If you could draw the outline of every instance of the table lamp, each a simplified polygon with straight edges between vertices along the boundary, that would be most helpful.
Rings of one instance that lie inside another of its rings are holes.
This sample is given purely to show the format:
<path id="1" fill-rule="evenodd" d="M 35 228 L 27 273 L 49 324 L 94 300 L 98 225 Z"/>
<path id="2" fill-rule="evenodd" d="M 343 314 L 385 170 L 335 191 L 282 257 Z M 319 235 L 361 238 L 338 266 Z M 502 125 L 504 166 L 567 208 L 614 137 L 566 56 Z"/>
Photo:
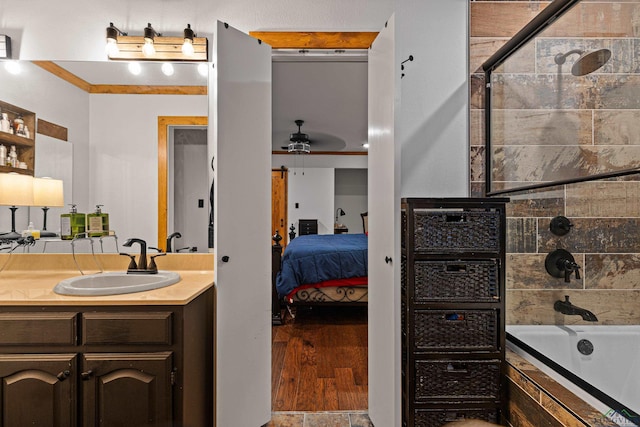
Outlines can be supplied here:
<path id="1" fill-rule="evenodd" d="M 14 240 L 22 236 L 16 232 L 15 219 L 15 213 L 18 206 L 31 206 L 33 203 L 33 192 L 34 188 L 32 176 L 13 173 L 0 173 L 0 205 L 9 206 L 12 214 L 11 227 L 11 232 L 0 233 L 0 239 L 7 239 Z"/>
<path id="2" fill-rule="evenodd" d="M 41 206 L 44 213 L 43 220 L 43 226 L 40 235 L 42 237 L 55 237 L 56 233 L 47 230 L 47 213 L 50 207 L 64 207 L 63 186 L 63 181 L 46 177 L 41 178 L 34 178 L 33 183 L 33 202 L 32 206 Z"/>

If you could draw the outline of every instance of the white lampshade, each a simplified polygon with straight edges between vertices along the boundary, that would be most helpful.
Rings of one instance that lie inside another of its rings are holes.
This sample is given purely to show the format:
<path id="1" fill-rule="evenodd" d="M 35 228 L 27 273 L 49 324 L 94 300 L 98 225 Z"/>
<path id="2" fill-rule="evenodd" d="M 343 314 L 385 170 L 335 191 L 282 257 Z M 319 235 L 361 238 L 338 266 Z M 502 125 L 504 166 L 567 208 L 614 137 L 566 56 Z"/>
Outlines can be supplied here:
<path id="1" fill-rule="evenodd" d="M 53 179 L 49 177 L 45 177 L 41 178 L 33 178 L 33 189 L 34 195 L 33 206 L 52 207 L 60 207 L 64 206 L 63 187 L 63 181 L 61 180 Z"/>
<path id="2" fill-rule="evenodd" d="M 11 206 L 29 206 L 33 205 L 33 195 L 34 189 L 32 176 L 13 173 L 0 173 L 0 205 Z"/>

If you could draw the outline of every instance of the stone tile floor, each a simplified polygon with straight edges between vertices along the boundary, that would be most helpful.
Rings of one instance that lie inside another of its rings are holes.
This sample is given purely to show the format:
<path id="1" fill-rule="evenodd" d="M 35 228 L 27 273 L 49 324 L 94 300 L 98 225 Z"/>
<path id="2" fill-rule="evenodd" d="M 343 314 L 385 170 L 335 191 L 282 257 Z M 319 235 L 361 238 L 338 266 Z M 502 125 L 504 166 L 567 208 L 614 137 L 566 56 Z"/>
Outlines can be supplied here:
<path id="1" fill-rule="evenodd" d="M 374 427 L 369 418 L 366 412 L 277 412 L 273 412 L 271 422 L 263 427 Z"/>

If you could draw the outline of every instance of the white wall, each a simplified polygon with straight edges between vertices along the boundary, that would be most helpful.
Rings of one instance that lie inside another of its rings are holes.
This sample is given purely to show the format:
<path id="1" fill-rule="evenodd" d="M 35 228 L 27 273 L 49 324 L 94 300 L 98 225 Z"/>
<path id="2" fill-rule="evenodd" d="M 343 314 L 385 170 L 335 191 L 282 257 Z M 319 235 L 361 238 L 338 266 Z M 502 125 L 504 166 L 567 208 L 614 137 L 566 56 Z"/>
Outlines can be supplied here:
<path id="1" fill-rule="evenodd" d="M 335 211 L 333 207 L 335 182 L 334 168 L 306 168 L 293 168 L 289 170 L 288 179 L 288 218 L 289 222 L 286 233 L 291 224 L 295 225 L 297 234 L 299 234 L 298 219 L 318 219 L 318 234 L 333 234 L 334 216 Z"/>
<path id="2" fill-rule="evenodd" d="M 110 227 L 115 230 L 120 238 L 138 237 L 153 243 L 157 242 L 157 233 L 158 179 L 157 116 L 208 116 L 207 96 L 193 95 L 125 95 L 93 94 L 91 98 L 90 162 L 91 174 L 88 199 L 79 208 L 86 209 L 96 204 L 104 204 L 104 212 L 110 213 Z M 202 231 L 206 233 L 206 226 Z"/>
<path id="3" fill-rule="evenodd" d="M 335 187 L 334 220 L 337 208 L 342 208 L 345 212 L 344 216 L 338 217 L 338 221 L 346 226 L 349 230 L 349 234 L 363 233 L 363 229 L 361 213 L 367 212 L 368 208 L 368 199 L 367 194 L 368 190 L 367 181 L 367 170 L 363 169 L 335 169 Z"/>
<path id="4" fill-rule="evenodd" d="M 405 76 L 401 80 L 400 106 L 396 119 L 396 141 L 402 145 L 401 183 L 401 197 L 465 197 L 469 195 L 468 89 L 468 0 L 400 0 L 396 15 L 397 53 L 402 62 L 412 54 L 415 60 L 405 63 Z"/>

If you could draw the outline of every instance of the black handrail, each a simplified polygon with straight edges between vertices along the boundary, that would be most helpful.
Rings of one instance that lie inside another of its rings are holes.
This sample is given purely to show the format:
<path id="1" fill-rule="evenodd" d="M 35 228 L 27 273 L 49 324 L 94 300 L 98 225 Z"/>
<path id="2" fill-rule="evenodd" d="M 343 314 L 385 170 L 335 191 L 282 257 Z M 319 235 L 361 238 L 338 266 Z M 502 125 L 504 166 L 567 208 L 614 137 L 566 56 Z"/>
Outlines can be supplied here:
<path id="1" fill-rule="evenodd" d="M 546 28 L 554 21 L 581 0 L 556 0 L 551 3 L 519 31 L 507 42 L 482 64 L 482 69 L 486 72 L 494 69 L 510 56 L 515 51 Z"/>

